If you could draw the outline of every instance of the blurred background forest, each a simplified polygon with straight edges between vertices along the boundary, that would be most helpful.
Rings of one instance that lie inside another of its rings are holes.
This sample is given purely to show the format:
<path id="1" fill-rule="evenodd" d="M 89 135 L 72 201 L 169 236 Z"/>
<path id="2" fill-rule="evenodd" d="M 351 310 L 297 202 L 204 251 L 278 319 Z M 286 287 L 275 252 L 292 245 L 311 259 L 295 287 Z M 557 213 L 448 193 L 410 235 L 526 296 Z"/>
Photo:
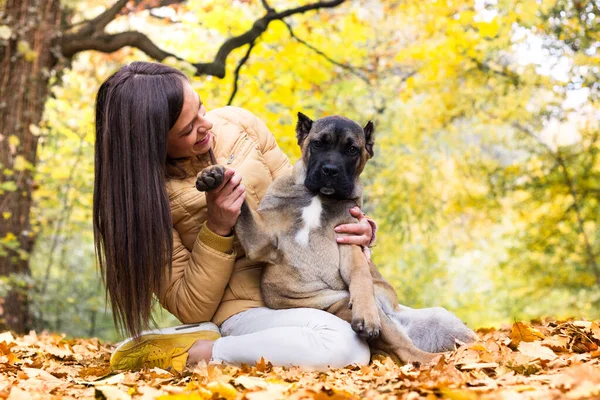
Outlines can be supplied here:
<path id="1" fill-rule="evenodd" d="M 314 118 L 339 113 L 358 121 L 374 120 L 376 128 L 376 155 L 365 171 L 365 211 L 379 223 L 374 261 L 397 290 L 401 302 L 412 307 L 446 306 L 475 328 L 541 316 L 600 318 L 600 137 L 600 0 L 455 0 L 449 1 L 367 0 L 0 0 L 0 265 L 3 326 L 17 330 L 44 329 L 113 340 L 118 339 L 96 267 L 91 226 L 94 147 L 94 96 L 101 82 L 123 64 L 136 60 L 158 60 L 185 70 L 208 109 L 230 104 L 247 108 L 264 120 L 292 160 L 299 158 L 294 135 L 295 115 L 299 110 Z M 157 312 L 159 324 L 175 324 L 173 316 Z"/>

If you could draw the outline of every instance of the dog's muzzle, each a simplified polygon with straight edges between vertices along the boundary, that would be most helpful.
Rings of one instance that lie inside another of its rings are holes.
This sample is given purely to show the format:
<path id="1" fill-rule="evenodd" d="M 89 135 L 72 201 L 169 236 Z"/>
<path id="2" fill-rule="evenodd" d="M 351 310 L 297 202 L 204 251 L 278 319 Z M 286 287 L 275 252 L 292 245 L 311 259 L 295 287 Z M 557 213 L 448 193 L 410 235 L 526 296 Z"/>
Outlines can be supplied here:
<path id="1" fill-rule="evenodd" d="M 347 178 L 344 173 L 343 169 L 339 166 L 332 163 L 325 163 L 314 167 L 308 173 L 305 181 L 305 185 L 311 192 L 318 192 L 327 196 L 334 196 L 337 198 L 347 198 L 353 192 L 353 185 L 352 180 Z"/>

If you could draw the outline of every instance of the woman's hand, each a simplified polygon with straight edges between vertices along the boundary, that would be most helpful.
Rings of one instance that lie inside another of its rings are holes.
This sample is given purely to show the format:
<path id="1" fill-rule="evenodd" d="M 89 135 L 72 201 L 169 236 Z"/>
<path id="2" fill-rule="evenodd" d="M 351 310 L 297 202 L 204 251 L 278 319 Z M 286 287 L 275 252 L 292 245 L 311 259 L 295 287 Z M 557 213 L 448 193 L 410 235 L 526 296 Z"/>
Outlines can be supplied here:
<path id="1" fill-rule="evenodd" d="M 241 176 L 235 173 L 234 169 L 226 169 L 222 185 L 211 191 L 206 192 L 207 210 L 207 227 L 213 232 L 221 236 L 229 236 L 240 214 L 241 207 L 245 198 L 245 187 L 241 182 Z"/>
<path id="2" fill-rule="evenodd" d="M 350 234 L 347 236 L 341 236 L 337 237 L 337 242 L 345 244 L 353 244 L 367 247 L 371 244 L 373 236 L 373 227 L 369 221 L 362 212 L 359 207 L 354 207 L 350 209 L 350 214 L 354 217 L 358 219 L 358 223 L 354 223 L 338 225 L 335 229 L 335 232 Z"/>

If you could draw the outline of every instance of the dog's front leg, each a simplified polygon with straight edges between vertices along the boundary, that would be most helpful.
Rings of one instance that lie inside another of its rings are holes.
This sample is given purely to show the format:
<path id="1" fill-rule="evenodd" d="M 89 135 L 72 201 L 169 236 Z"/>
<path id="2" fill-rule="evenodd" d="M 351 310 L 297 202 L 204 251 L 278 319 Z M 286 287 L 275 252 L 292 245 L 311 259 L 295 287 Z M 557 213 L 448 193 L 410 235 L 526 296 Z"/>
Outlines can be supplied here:
<path id="1" fill-rule="evenodd" d="M 247 257 L 253 260 L 264 261 L 268 261 L 276 247 L 273 243 L 274 232 L 267 230 L 260 215 L 252 210 L 248 205 L 247 201 L 244 201 L 241 208 L 240 216 L 235 226 L 235 233 L 246 253 Z M 207 192 L 213 190 L 221 185 L 224 179 L 225 173 L 225 168 L 221 165 L 212 165 L 202 170 L 197 176 L 196 187 L 200 192 Z"/>
<path id="2" fill-rule="evenodd" d="M 372 339 L 379 336 L 381 328 L 380 318 L 377 304 L 375 299 L 373 282 L 368 261 L 362 252 L 360 246 L 343 244 L 339 245 L 340 257 L 340 270 L 342 278 L 348 286 L 350 294 L 350 299 L 349 306 L 352 310 L 352 328 L 362 337 L 366 339 Z"/>
<path id="3" fill-rule="evenodd" d="M 235 227 L 235 233 L 245 251 L 248 258 L 257 261 L 269 261 L 275 259 L 276 242 L 276 236 L 275 227 L 267 228 L 261 214 L 252 210 L 245 200 L 241 208 L 241 212 Z"/>

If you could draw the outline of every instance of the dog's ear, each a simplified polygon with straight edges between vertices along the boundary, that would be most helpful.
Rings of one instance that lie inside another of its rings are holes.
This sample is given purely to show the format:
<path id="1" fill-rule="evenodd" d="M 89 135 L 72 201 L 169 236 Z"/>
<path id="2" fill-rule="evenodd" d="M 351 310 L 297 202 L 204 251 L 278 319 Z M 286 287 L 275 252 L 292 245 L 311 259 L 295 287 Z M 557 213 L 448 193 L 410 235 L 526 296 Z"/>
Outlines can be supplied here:
<path id="1" fill-rule="evenodd" d="M 298 119 L 296 127 L 296 133 L 299 146 L 302 146 L 303 141 L 308 135 L 312 126 L 313 122 L 309 117 L 298 111 Z"/>
<path id="2" fill-rule="evenodd" d="M 373 157 L 374 153 L 374 138 L 375 140 L 374 127 L 372 121 L 369 121 L 363 128 L 365 136 L 365 147 L 370 157 Z"/>

